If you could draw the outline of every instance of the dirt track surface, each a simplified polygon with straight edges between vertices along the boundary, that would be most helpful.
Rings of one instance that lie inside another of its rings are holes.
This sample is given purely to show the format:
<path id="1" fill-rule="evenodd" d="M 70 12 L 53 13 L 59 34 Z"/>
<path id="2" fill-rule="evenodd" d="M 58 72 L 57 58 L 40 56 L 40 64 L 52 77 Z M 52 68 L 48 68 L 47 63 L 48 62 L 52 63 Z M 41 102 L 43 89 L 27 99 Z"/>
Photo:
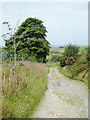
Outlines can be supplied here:
<path id="1" fill-rule="evenodd" d="M 71 80 L 65 77 L 61 74 L 60 75 L 59 71 L 57 67 L 51 67 L 48 76 L 49 83 L 48 85 L 48 89 L 45 93 L 45 95 L 40 103 L 33 116 L 31 117 L 34 118 L 88 118 L 88 90 L 87 86 L 83 83 L 79 81 Z"/>

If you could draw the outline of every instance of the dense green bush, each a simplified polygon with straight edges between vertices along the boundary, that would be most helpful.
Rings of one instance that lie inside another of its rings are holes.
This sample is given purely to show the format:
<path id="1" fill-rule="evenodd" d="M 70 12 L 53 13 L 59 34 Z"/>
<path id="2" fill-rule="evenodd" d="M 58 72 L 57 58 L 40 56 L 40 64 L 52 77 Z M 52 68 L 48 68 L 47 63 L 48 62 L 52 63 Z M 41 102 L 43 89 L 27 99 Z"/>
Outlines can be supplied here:
<path id="1" fill-rule="evenodd" d="M 71 64 L 75 63 L 76 59 L 73 57 L 69 57 L 71 58 L 67 58 L 66 65 L 73 65 Z"/>
<path id="2" fill-rule="evenodd" d="M 60 61 L 60 66 L 63 67 L 67 65 L 66 60 L 67 62 L 67 57 L 63 57 L 65 58 L 61 58 Z"/>
<path id="3" fill-rule="evenodd" d="M 76 62 L 77 58 L 77 55 L 73 56 L 75 57 L 71 57 L 67 58 L 69 57 L 65 57 L 61 59 L 60 60 L 60 66 L 63 67 L 67 65 L 71 65 Z"/>
<path id="4" fill-rule="evenodd" d="M 18 30 L 15 31 L 15 28 L 11 28 L 11 24 L 10 26 L 9 22 L 3 22 L 3 24 L 5 24 L 9 27 L 7 28 L 11 31 L 7 31 L 9 32 L 7 36 L 7 33 L 3 34 L 2 36 L 5 41 L 5 44 L 6 54 L 7 52 L 6 56 L 10 59 L 12 58 L 13 59 L 15 55 L 14 54 L 14 47 L 15 45 L 15 49 L 18 61 L 19 60 L 27 60 L 30 58 L 28 57 L 32 55 L 33 52 L 33 55 L 36 55 L 37 61 L 40 62 L 46 63 L 46 56 L 49 55 L 50 45 L 50 44 L 46 39 L 46 35 L 47 31 L 45 26 L 43 25 L 43 21 L 36 18 L 27 18 L 24 22 L 20 23 L 22 24 L 18 26 Z M 12 35 L 12 31 L 14 32 Z"/>
<path id="5" fill-rule="evenodd" d="M 51 56 L 51 58 L 50 62 L 59 62 L 60 60 L 63 56 L 56 55 L 52 55 L 54 56 Z"/>
<path id="6" fill-rule="evenodd" d="M 33 55 L 33 54 L 29 56 L 28 60 L 31 62 L 36 62 L 37 61 L 36 56 L 37 55 Z"/>
<path id="7" fill-rule="evenodd" d="M 74 45 L 68 44 L 70 45 L 67 45 L 64 51 L 63 55 L 69 57 L 77 55 L 79 51 L 79 47 L 78 47 Z"/>
<path id="8" fill-rule="evenodd" d="M 86 57 L 89 62 L 90 60 L 90 45 L 87 50 L 86 48 Z"/>
<path id="9" fill-rule="evenodd" d="M 52 54 L 59 54 L 59 51 L 51 51 Z"/>
<path id="10" fill-rule="evenodd" d="M 60 60 L 60 66 L 65 67 L 63 66 L 70 65 L 71 65 L 76 62 L 78 53 L 79 51 L 79 47 L 78 47 L 74 45 L 68 44 L 70 45 L 66 45 L 68 46 L 66 47 L 63 54 L 65 57 Z"/>

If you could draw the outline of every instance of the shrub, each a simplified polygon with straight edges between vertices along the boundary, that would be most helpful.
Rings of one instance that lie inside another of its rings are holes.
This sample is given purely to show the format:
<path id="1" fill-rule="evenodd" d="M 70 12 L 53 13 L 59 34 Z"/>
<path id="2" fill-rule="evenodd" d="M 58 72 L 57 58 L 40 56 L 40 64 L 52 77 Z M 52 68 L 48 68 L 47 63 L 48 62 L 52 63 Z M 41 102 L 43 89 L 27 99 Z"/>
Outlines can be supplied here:
<path id="1" fill-rule="evenodd" d="M 86 58 L 89 62 L 90 61 L 90 45 L 86 51 Z"/>
<path id="2" fill-rule="evenodd" d="M 59 54 L 59 51 L 51 51 L 52 54 Z"/>
<path id="3" fill-rule="evenodd" d="M 78 47 L 74 45 L 68 44 L 70 45 L 67 45 L 64 51 L 63 55 L 69 57 L 77 55 L 79 51 L 79 47 Z"/>
<path id="4" fill-rule="evenodd" d="M 88 86 L 88 70 L 89 72 L 88 68 L 89 70 L 88 65 L 88 61 L 87 61 L 85 56 L 83 55 L 79 55 L 77 56 L 72 57 L 68 58 L 67 59 L 67 60 L 63 62 L 68 63 L 66 65 L 68 66 L 64 68 L 61 68 L 61 72 L 66 76 L 72 79 L 79 80 L 85 82 Z M 73 58 L 75 61 L 75 63 L 73 63 Z M 72 65 L 68 65 L 71 64 L 72 63 Z M 90 89 L 90 86 L 89 87 Z"/>
<path id="5" fill-rule="evenodd" d="M 51 56 L 51 58 L 50 62 L 59 62 L 60 60 L 63 56 L 56 55 L 52 55 L 54 56 Z"/>
<path id="6" fill-rule="evenodd" d="M 36 61 L 36 56 L 34 55 L 32 55 L 27 59 L 31 62 L 36 62 L 37 60 Z"/>
<path id="7" fill-rule="evenodd" d="M 63 66 L 70 65 L 71 65 L 76 62 L 77 58 L 76 54 L 74 57 L 68 57 L 70 58 L 66 57 L 62 58 L 60 61 L 60 66 L 65 67 Z"/>
<path id="8" fill-rule="evenodd" d="M 59 51 L 56 51 L 53 53 L 58 54 L 59 54 Z"/>
<path id="9" fill-rule="evenodd" d="M 65 58 L 61 58 L 60 61 L 60 66 L 63 67 L 67 65 L 66 60 L 67 62 L 67 57 L 63 57 Z"/>
<path id="10" fill-rule="evenodd" d="M 76 62 L 77 58 L 76 55 L 73 57 L 71 57 L 67 58 L 66 65 L 71 65 Z"/>

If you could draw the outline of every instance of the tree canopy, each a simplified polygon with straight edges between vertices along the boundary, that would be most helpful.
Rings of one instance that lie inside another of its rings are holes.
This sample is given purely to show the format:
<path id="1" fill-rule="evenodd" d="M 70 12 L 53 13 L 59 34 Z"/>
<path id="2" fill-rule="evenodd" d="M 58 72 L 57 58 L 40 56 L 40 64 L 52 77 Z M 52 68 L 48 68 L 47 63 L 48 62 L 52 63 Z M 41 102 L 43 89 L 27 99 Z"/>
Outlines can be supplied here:
<path id="1" fill-rule="evenodd" d="M 65 54 L 63 55 L 69 57 L 77 55 L 79 51 L 79 47 L 78 47 L 75 45 L 70 44 L 68 45 L 67 45 L 65 49 L 63 54 Z"/>
<path id="2" fill-rule="evenodd" d="M 49 53 L 50 44 L 46 39 L 46 35 L 47 31 L 45 26 L 43 24 L 42 20 L 41 20 L 34 18 L 27 18 L 18 28 L 18 29 L 10 39 L 4 41 L 6 41 L 5 43 L 8 53 L 9 57 L 12 53 L 13 55 L 13 46 L 12 48 L 13 42 L 13 36 L 14 36 L 16 43 L 16 52 L 18 60 L 22 59 L 27 60 L 31 59 L 30 58 L 30 56 L 35 56 L 36 60 L 39 62 L 44 62 L 46 61 L 46 57 Z"/>

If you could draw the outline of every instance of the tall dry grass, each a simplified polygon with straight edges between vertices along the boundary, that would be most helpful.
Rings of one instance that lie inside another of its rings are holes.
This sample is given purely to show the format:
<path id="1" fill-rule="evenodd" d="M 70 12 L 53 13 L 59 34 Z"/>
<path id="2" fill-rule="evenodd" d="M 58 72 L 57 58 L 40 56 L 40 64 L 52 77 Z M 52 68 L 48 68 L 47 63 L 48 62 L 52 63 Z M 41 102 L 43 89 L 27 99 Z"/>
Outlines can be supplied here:
<path id="1" fill-rule="evenodd" d="M 19 62 L 16 67 L 13 71 L 12 75 L 12 79 L 9 79 L 10 71 L 10 70 L 9 66 L 3 68 L 2 73 L 2 93 L 3 99 L 2 112 L 4 119 L 6 117 L 14 118 L 12 117 L 17 118 L 30 117 L 32 114 L 34 110 L 39 103 L 43 95 L 45 90 L 46 90 L 48 81 L 47 74 L 47 70 L 45 66 L 46 65 L 44 65 L 37 63 L 23 62 Z"/>

